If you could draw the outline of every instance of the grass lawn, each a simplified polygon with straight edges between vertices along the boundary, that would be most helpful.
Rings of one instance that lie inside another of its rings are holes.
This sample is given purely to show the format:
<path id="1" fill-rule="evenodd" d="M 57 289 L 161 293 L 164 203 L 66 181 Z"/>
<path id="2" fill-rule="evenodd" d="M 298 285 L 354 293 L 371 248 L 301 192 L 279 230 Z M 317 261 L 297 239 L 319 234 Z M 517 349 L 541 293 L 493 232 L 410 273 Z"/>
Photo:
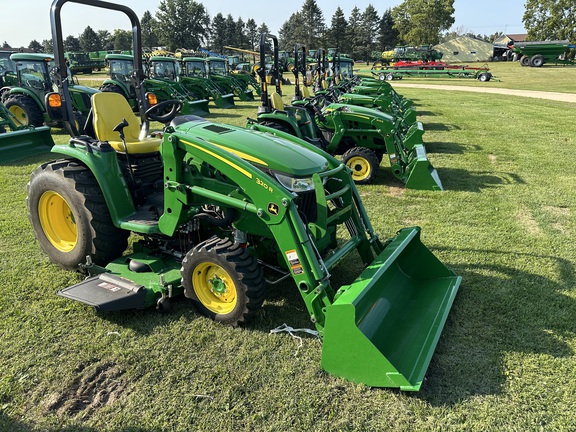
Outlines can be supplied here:
<path id="1" fill-rule="evenodd" d="M 26 215 L 26 183 L 35 167 L 50 156 L 33 156 L 13 164 L 0 164 L 0 431 L 186 431 L 190 430 L 261 431 L 498 430 L 576 430 L 576 320 L 576 245 L 576 128 L 574 104 L 485 94 L 402 88 L 400 92 L 414 101 L 426 131 L 424 137 L 428 155 L 447 190 L 440 192 L 408 190 L 394 180 L 385 157 L 376 183 L 358 188 L 375 228 L 383 238 L 391 236 L 401 227 L 421 225 L 423 242 L 450 268 L 464 278 L 420 392 L 406 393 L 357 385 L 329 375 L 320 368 L 321 343 L 305 334 L 302 343 L 284 334 L 270 334 L 270 330 L 284 323 L 296 328 L 311 327 L 303 302 L 294 286 L 288 282 L 271 288 L 261 311 L 252 322 L 240 329 L 219 325 L 198 315 L 185 298 L 175 302 L 174 312 L 162 316 L 153 310 L 102 313 L 54 295 L 57 290 L 79 281 L 81 276 L 52 266 L 37 245 Z M 521 68 L 518 64 L 494 63 L 489 65 L 501 82 L 480 83 L 473 80 L 442 80 L 457 84 L 574 92 L 576 68 Z M 232 110 L 211 109 L 210 120 L 243 125 L 247 116 L 255 117 L 258 102 L 241 102 Z M 335 281 L 357 271 L 358 262 L 349 262 L 334 271 Z M 55 129 L 54 140 L 64 142 L 67 136 Z M 284 99 L 289 100 L 292 93 L 288 85 Z"/>

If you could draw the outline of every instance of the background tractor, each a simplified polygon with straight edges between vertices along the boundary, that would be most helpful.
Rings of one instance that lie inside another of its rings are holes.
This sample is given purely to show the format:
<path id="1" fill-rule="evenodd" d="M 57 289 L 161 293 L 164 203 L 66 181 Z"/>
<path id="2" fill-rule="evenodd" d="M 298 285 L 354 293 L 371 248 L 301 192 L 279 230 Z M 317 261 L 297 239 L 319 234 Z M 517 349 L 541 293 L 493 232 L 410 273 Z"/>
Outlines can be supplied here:
<path id="1" fill-rule="evenodd" d="M 396 125 L 393 117 L 383 112 L 360 106 L 333 103 L 326 105 L 321 103 L 319 98 L 311 98 L 294 102 L 293 106 L 285 105 L 280 95 L 280 79 L 276 80 L 276 91 L 268 95 L 268 86 L 264 78 L 265 64 L 265 42 L 269 37 L 273 41 L 275 65 L 278 57 L 277 52 L 278 42 L 275 36 L 263 33 L 261 37 L 261 66 L 258 71 L 261 76 L 262 93 L 260 106 L 256 120 L 249 119 L 246 127 L 277 134 L 292 135 L 305 140 L 325 150 L 332 155 L 342 155 L 342 160 L 352 171 L 353 179 L 361 185 L 375 181 L 383 155 L 388 154 L 392 174 L 409 188 L 435 190 L 443 190 L 437 172 L 428 161 L 424 147 L 421 142 L 421 131 L 415 126 L 416 130 L 406 133 Z"/>
<path id="2" fill-rule="evenodd" d="M 233 93 L 226 93 L 219 88 L 214 82 L 207 77 L 206 68 L 204 58 L 198 57 L 192 57 L 186 56 L 181 59 L 180 67 L 179 81 L 187 88 L 194 93 L 206 99 L 211 98 L 217 107 L 222 108 L 232 108 L 235 106 Z"/>
<path id="3" fill-rule="evenodd" d="M 159 102 L 170 100 L 178 100 L 183 103 L 182 114 L 205 115 L 209 113 L 208 100 L 204 99 L 199 99 L 179 83 L 175 82 L 173 77 L 177 76 L 175 60 L 144 72 L 147 76 L 141 83 L 134 81 L 133 55 L 123 54 L 108 54 L 106 58 L 109 68 L 109 79 L 105 79 L 99 90 L 106 92 L 115 92 L 123 95 L 135 112 L 139 111 L 137 86 L 142 85 L 145 91 L 154 94 Z"/>
<path id="4" fill-rule="evenodd" d="M 9 56 L 15 70 L 1 70 L 3 86 L 0 90 L 1 101 L 12 114 L 19 125 L 26 126 L 40 126 L 45 123 L 51 126 L 58 126 L 61 124 L 55 119 L 51 118 L 45 108 L 45 96 L 53 90 L 54 82 L 51 76 L 54 65 L 54 60 L 52 54 L 24 53 L 14 53 Z M 79 85 L 69 73 L 66 80 L 70 81 L 68 85 L 77 122 L 82 125 L 90 110 L 90 96 L 99 90 Z"/>

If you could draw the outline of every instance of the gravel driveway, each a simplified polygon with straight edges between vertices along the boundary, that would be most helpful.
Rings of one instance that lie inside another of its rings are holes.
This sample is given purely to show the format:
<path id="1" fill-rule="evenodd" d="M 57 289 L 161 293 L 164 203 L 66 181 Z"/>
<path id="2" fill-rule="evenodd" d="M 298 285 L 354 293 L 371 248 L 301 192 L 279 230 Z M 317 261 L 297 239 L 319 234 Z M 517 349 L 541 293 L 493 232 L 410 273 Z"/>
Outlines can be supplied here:
<path id="1" fill-rule="evenodd" d="M 502 95 L 508 95 L 544 99 L 566 102 L 576 103 L 576 94 L 566 93 L 552 92 L 525 90 L 497 88 L 474 87 L 464 86 L 438 85 L 419 84 L 398 83 L 393 83 L 393 87 L 404 87 L 428 89 L 454 91 L 462 91 L 497 94 Z"/>

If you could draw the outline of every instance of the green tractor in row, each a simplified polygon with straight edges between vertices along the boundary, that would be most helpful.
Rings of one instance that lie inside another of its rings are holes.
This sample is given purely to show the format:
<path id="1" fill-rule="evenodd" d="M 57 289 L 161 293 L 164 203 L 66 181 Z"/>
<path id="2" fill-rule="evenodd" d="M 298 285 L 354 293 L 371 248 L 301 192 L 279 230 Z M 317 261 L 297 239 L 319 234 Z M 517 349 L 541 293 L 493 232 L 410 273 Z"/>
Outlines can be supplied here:
<path id="1" fill-rule="evenodd" d="M 393 117 L 383 112 L 359 106 L 334 103 L 323 105 L 320 98 L 311 98 L 294 101 L 292 106 L 285 105 L 280 94 L 280 79 L 276 80 L 276 91 L 268 95 L 268 87 L 264 78 L 265 70 L 265 56 L 264 51 L 269 37 L 273 42 L 275 64 L 277 60 L 278 41 L 274 35 L 264 33 L 261 37 L 261 66 L 258 72 L 261 76 L 262 91 L 261 104 L 256 119 L 248 119 L 247 128 L 274 133 L 280 136 L 293 135 L 312 143 L 325 150 L 332 155 L 342 155 L 342 160 L 352 171 L 353 179 L 359 184 L 366 184 L 375 181 L 383 155 L 388 154 L 392 174 L 409 188 L 429 190 L 444 190 L 437 172 L 432 166 L 427 158 L 425 149 L 421 141 L 422 131 L 416 124 L 405 133 Z"/>
<path id="2" fill-rule="evenodd" d="M 56 85 L 52 76 L 54 65 L 53 55 L 37 53 L 14 53 L 9 56 L 14 69 L 10 70 L 0 67 L 2 86 L 0 90 L 0 101 L 11 113 L 19 125 L 26 126 L 40 126 L 44 124 L 51 126 L 60 126 L 59 122 L 51 117 L 45 108 L 45 98 L 47 94 L 53 91 L 53 86 Z M 70 95 L 77 122 L 82 125 L 90 110 L 90 101 L 91 95 L 98 91 L 90 87 L 80 86 L 70 73 L 67 77 Z"/>
<path id="3" fill-rule="evenodd" d="M 204 115 L 209 114 L 208 99 L 199 99 L 186 88 L 172 78 L 176 73 L 175 64 L 154 64 L 152 68 L 147 68 L 146 77 L 142 83 L 136 82 L 133 75 L 133 55 L 123 54 L 108 54 L 106 58 L 109 68 L 109 78 L 104 81 L 99 89 L 104 92 L 113 92 L 121 94 L 125 97 L 134 111 L 138 112 L 138 86 L 142 85 L 147 93 L 154 94 L 159 102 L 170 100 L 178 100 L 183 103 L 182 114 Z"/>
<path id="4" fill-rule="evenodd" d="M 161 56 L 151 56 L 147 61 L 147 66 L 150 73 L 154 73 L 156 78 L 161 78 L 173 84 L 182 86 L 188 91 L 201 97 L 207 100 L 210 98 L 218 108 L 232 108 L 235 106 L 233 93 L 225 94 L 210 80 L 202 76 L 202 70 L 198 68 L 185 58 L 179 62 L 175 57 Z"/>
<path id="5" fill-rule="evenodd" d="M 84 269 L 91 277 L 59 292 L 62 296 L 89 304 L 101 311 L 150 307 L 166 310 L 172 297 L 182 294 L 191 299 L 201 314 L 226 324 L 237 325 L 255 316 L 264 303 L 267 283 L 291 279 L 323 341 L 322 367 L 331 373 L 359 383 L 414 391 L 419 390 L 461 281 L 421 243 L 419 227 L 401 229 L 396 236 L 382 242 L 375 233 L 347 167 L 317 147 L 294 138 L 282 139 L 269 134 L 211 122 L 195 116 L 175 116 L 182 103 L 170 100 L 148 108 L 143 85 L 137 87 L 142 126 L 122 96 L 109 92 L 96 93 L 92 100 L 94 136 L 81 135 L 75 130 L 66 82 L 66 69 L 59 69 L 62 84 L 51 108 L 67 124 L 72 136 L 68 145 L 54 145 L 53 152 L 59 159 L 42 165 L 33 172 L 28 187 L 27 203 L 30 221 L 41 247 L 54 263 L 68 269 Z M 140 28 L 136 14 L 130 8 L 98 0 L 53 0 L 51 15 L 57 64 L 63 64 L 60 12 L 64 3 L 73 2 L 124 12 L 131 19 L 135 54 L 141 51 Z M 335 287 L 330 275 L 348 255 L 357 251 L 366 268 L 351 284 Z M 163 138 L 146 136 L 148 119 L 165 123 Z M 133 74 L 141 83 L 144 79 L 140 54 L 134 57 Z M 125 254 L 129 233 L 139 234 L 129 254 Z"/>
<path id="6" fill-rule="evenodd" d="M 38 153 L 46 152 L 54 145 L 49 126 L 42 126 L 36 127 L 30 126 L 26 126 L 19 124 L 11 112 L 0 102 L 0 163 L 12 162 L 12 161 Z"/>

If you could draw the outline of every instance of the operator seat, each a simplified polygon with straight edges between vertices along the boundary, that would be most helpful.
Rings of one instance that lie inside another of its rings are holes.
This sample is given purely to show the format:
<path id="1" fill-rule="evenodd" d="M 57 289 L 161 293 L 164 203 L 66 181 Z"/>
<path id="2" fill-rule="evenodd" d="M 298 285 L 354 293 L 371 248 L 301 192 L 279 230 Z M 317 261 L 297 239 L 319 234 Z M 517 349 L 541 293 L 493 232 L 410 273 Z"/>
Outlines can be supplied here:
<path id="1" fill-rule="evenodd" d="M 122 153 L 139 154 L 158 152 L 160 147 L 161 139 L 157 138 L 147 137 L 141 140 L 139 139 L 140 129 L 140 120 L 133 112 L 130 106 L 124 96 L 118 93 L 112 92 L 99 92 L 92 95 L 93 126 L 96 137 L 99 141 L 108 141 L 111 146 L 118 152 Z M 129 125 L 124 128 L 124 132 L 126 143 L 125 149 L 118 132 L 112 131 L 116 126 L 124 120 L 125 118 Z"/>

